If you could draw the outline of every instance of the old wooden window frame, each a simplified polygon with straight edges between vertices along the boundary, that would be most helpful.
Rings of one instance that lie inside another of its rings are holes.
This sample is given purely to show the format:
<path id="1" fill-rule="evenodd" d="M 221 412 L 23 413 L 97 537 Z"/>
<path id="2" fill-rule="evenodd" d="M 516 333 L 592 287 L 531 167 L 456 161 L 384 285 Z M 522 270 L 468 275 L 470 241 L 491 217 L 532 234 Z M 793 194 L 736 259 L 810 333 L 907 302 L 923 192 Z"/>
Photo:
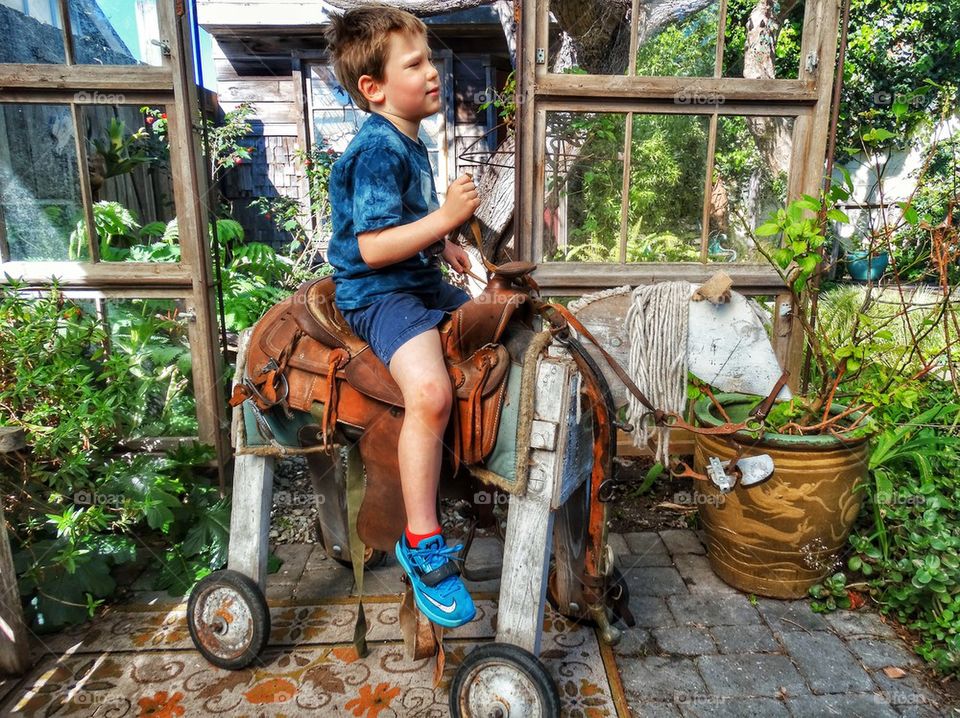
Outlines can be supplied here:
<path id="1" fill-rule="evenodd" d="M 722 115 L 786 116 L 794 118 L 792 154 L 788 190 L 788 201 L 804 193 L 817 194 L 822 178 L 824 157 L 811 149 L 825 148 L 836 46 L 837 6 L 828 0 L 807 0 L 798 79 L 761 80 L 724 77 L 653 77 L 632 75 L 637 43 L 637 22 L 631 28 L 631 62 L 627 76 L 550 74 L 545 62 L 537 62 L 537 53 L 546 56 L 549 0 L 537 0 L 524 4 L 521 26 L 518 90 L 519 141 L 517 147 L 519 180 L 517 198 L 519 224 L 518 251 L 521 258 L 530 262 L 542 259 L 542 224 L 533 220 L 543 212 L 543 176 L 547 111 L 609 112 L 626 114 L 624 153 L 625 173 L 629 171 L 629 135 L 633 113 L 698 115 L 710 118 L 711 128 L 708 159 L 714 152 L 717 119 Z M 767 265 L 675 263 L 614 264 L 607 263 L 554 262 L 541 264 L 536 275 L 541 286 L 557 294 L 576 293 L 595 288 L 683 278 L 701 282 L 721 267 L 733 277 L 738 285 L 762 294 L 784 288 L 777 274 Z M 674 102 L 679 93 L 724 97 L 724 103 L 709 110 Z M 718 35 L 718 55 L 722 50 L 722 30 Z M 721 24 L 727 0 L 721 0 Z M 636 18 L 639 3 L 635 0 L 632 7 Z M 621 255 L 625 236 L 621 230 Z"/>
<path id="2" fill-rule="evenodd" d="M 799 336 L 791 330 L 792 302 L 780 277 L 769 265 L 726 263 L 628 263 L 542 262 L 543 217 L 546 117 L 548 110 L 625 113 L 624 176 L 629 177 L 630 135 L 633 113 L 662 113 L 706 115 L 710 118 L 707 175 L 709 181 L 719 115 L 789 116 L 794 118 L 792 151 L 786 201 L 819 192 L 823 176 L 837 41 L 838 14 L 835 0 L 806 0 L 797 79 L 756 79 L 724 77 L 715 69 L 714 77 L 636 76 L 634 71 L 637 46 L 639 1 L 633 0 L 629 66 L 626 75 L 590 75 L 549 73 L 547 64 L 549 0 L 531 0 L 522 4 L 518 53 L 517 121 L 516 246 L 520 260 L 540 262 L 534 276 L 546 295 L 577 295 L 609 287 L 678 280 L 702 282 L 721 268 L 731 276 L 738 290 L 748 294 L 775 296 L 774 328 L 776 352 L 786 367 L 796 369 L 800 359 Z M 675 103 L 674 98 L 681 92 L 724 98 L 724 103 L 709 110 Z M 720 1 L 717 55 L 721 55 L 727 0 Z M 622 224 L 620 257 L 627 239 Z M 625 217 L 629 198 L 624 195 L 621 216 Z M 709 208 L 709 188 L 703 202 Z"/>
<path id="3" fill-rule="evenodd" d="M 76 139 L 75 149 L 79 171 L 81 200 L 88 229 L 90 261 L 9 261 L 7 255 L 0 256 L 0 282 L 7 283 L 7 275 L 34 290 L 46 290 L 56 282 L 67 296 L 94 300 L 100 306 L 107 299 L 167 299 L 183 301 L 192 359 L 192 372 L 200 441 L 214 446 L 221 469 L 230 458 L 223 380 L 224 370 L 219 345 L 211 251 L 207 240 L 208 214 L 203 199 L 209 192 L 196 124 L 199 108 L 198 89 L 195 82 L 191 25 L 185 0 L 157 0 L 159 39 L 162 49 L 162 65 L 75 65 L 68 0 L 57 0 L 66 59 L 64 64 L 0 64 L 0 102 L 7 104 L 55 104 L 69 107 Z M 167 111 L 170 164 L 181 254 L 179 263 L 99 262 L 94 225 L 86 149 L 81 130 L 79 94 L 101 93 L 123 95 L 123 105 L 163 105 Z"/>

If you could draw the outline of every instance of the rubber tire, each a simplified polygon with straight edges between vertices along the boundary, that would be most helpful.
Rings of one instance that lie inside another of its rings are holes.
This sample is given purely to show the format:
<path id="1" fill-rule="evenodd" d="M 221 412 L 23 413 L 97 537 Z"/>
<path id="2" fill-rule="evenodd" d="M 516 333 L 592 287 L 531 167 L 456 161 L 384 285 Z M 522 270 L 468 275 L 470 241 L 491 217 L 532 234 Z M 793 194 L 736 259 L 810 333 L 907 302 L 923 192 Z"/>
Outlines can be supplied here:
<path id="1" fill-rule="evenodd" d="M 187 606 L 187 619 L 190 636 L 197 650 L 213 665 L 228 670 L 237 670 L 245 668 L 256 661 L 268 642 L 271 624 L 269 611 L 266 600 L 257 583 L 247 575 L 231 570 L 221 570 L 209 574 L 196 585 L 190 595 Z M 253 624 L 253 635 L 248 645 L 241 654 L 231 659 L 225 659 L 211 652 L 202 642 L 194 618 L 198 601 L 205 592 L 221 586 L 229 587 L 237 593 L 249 609 Z"/>
<path id="2" fill-rule="evenodd" d="M 454 718 L 486 718 L 486 716 L 471 716 L 460 711 L 460 699 L 461 693 L 465 694 L 469 687 L 465 685 L 466 678 L 476 665 L 489 660 L 506 661 L 512 663 L 529 678 L 536 688 L 539 695 L 545 718 L 560 717 L 560 701 L 558 688 L 543 663 L 525 649 L 511 644 L 495 642 L 481 645 L 468 654 L 458 669 L 450 686 L 449 699 L 450 715 Z"/>

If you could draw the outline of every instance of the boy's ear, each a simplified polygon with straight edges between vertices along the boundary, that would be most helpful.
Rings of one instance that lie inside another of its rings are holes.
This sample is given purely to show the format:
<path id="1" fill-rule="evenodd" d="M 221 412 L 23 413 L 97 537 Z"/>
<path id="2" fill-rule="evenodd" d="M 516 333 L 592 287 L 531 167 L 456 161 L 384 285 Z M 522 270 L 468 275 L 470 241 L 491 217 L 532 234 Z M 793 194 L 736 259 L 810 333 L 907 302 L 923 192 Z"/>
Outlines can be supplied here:
<path id="1" fill-rule="evenodd" d="M 375 80 L 372 76 L 364 74 L 358 80 L 358 88 L 362 95 L 366 98 L 369 103 L 380 103 L 384 101 L 384 94 L 380 83 Z"/>

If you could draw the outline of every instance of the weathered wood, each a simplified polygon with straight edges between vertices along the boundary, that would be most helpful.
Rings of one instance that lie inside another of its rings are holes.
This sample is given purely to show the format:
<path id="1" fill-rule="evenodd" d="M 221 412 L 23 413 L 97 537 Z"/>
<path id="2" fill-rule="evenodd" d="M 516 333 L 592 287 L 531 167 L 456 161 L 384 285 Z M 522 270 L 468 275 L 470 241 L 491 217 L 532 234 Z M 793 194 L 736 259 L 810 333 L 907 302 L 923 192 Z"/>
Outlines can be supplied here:
<path id="1" fill-rule="evenodd" d="M 128 287 L 147 286 L 186 290 L 193 288 L 189 270 L 185 267 L 171 263 L 136 263 L 132 262 L 87 264 L 70 262 L 13 261 L 4 263 L 3 272 L 12 278 L 33 285 L 48 285 L 51 277 L 56 277 L 62 287 Z M 0 276 L 0 285 L 9 282 L 5 276 Z"/>
<path id="2" fill-rule="evenodd" d="M 765 80 L 742 78 L 617 76 L 613 75 L 546 74 L 537 79 L 535 94 L 536 99 L 559 98 L 646 99 L 674 100 L 706 96 L 723 98 L 724 103 L 742 101 L 753 102 L 811 104 L 817 101 L 818 93 L 813 81 L 798 79 L 777 79 Z M 691 99 L 686 106 L 688 111 L 697 107 Z"/>
<path id="3" fill-rule="evenodd" d="M 23 429 L 18 427 L 0 427 L 0 454 L 23 450 L 26 446 L 25 433 Z"/>
<path id="4" fill-rule="evenodd" d="M 531 463 L 526 495 L 510 497 L 498 609 L 497 641 L 510 643 L 526 649 L 537 655 L 540 648 L 552 535 L 553 515 L 551 505 L 562 467 L 561 451 L 533 449 L 530 455 Z M 568 388 L 575 368 L 571 361 L 543 358 L 538 365 L 535 402 L 535 418 L 541 421 L 566 424 L 565 417 L 568 410 Z"/>
<path id="5" fill-rule="evenodd" d="M 533 276 L 545 294 L 556 295 L 579 295 L 596 291 L 597 287 L 612 287 L 628 284 L 632 286 L 663 281 L 689 281 L 695 283 L 703 283 L 718 270 L 717 264 L 679 263 L 633 263 L 624 265 L 569 262 L 540 263 Z M 772 294 L 783 289 L 782 279 L 768 265 L 734 264 L 725 264 L 721 266 L 733 279 L 736 290 L 746 294 Z"/>
<path id="6" fill-rule="evenodd" d="M 266 584 L 269 528 L 273 488 L 273 478 L 275 459 L 271 457 L 242 454 L 235 457 L 228 557 L 228 568 L 242 573 L 255 580 L 264 592 Z"/>
<path id="7" fill-rule="evenodd" d="M 165 67 L 151 67 L 139 65 L 127 65 L 104 66 L 94 65 L 0 64 L 0 85 L 5 91 L 11 89 L 65 90 L 69 92 L 86 91 L 93 93 L 109 94 L 123 91 L 169 93 L 173 91 L 173 77 L 170 69 Z"/>
<path id="8" fill-rule="evenodd" d="M 211 195 L 208 179 L 208 167 L 201 150 L 198 133 L 193 131 L 197 113 L 202 108 L 195 80 L 191 25 L 186 17 L 169 17 L 170 3 L 162 3 L 158 9 L 170 40 L 170 62 L 174 68 L 173 81 L 176 101 L 167 108 L 171 164 L 174 180 L 174 194 L 180 239 L 182 269 L 187 270 L 193 290 L 187 309 L 193 312 L 194 320 L 188 324 L 199 435 L 203 442 L 213 446 L 218 460 L 221 488 L 225 483 L 224 471 L 230 457 L 225 406 L 223 374 L 224 369 L 218 332 L 216 287 L 209 239 L 209 219 L 206 201 Z"/>
<path id="9" fill-rule="evenodd" d="M 20 599 L 20 595 L 3 511 L 0 507 L 0 673 L 10 675 L 22 675 L 31 665 L 28 631 L 24 619 Z"/>
<path id="10" fill-rule="evenodd" d="M 31 666 L 28 634 L 21 606 L 19 589 L 3 511 L 0 506 L 0 674 L 22 675 Z M 26 449 L 25 433 L 23 429 L 18 427 L 0 427 L 0 454 L 10 453 Z"/>

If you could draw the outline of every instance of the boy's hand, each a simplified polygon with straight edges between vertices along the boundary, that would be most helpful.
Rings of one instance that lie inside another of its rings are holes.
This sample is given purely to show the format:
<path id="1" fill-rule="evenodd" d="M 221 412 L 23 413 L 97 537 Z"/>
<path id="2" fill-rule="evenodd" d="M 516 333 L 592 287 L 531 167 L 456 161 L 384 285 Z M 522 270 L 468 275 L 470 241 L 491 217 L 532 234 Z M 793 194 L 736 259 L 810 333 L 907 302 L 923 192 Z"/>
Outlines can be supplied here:
<path id="1" fill-rule="evenodd" d="M 469 270 L 472 265 L 469 255 L 459 244 L 447 240 L 444 249 L 441 254 L 442 258 L 448 263 L 453 271 L 462 274 Z"/>
<path id="2" fill-rule="evenodd" d="M 471 175 L 464 173 L 448 187 L 442 210 L 450 220 L 455 229 L 472 217 L 480 203 Z"/>

